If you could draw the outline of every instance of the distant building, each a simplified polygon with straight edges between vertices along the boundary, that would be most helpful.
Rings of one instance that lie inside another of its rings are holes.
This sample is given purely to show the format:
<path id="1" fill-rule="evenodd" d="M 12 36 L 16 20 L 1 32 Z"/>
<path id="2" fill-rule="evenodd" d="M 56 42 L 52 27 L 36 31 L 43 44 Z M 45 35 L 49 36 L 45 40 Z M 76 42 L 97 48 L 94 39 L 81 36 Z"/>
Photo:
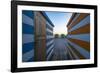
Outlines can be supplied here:
<path id="1" fill-rule="evenodd" d="M 55 34 L 55 36 L 54 34 L 55 38 L 59 38 L 59 34 Z"/>
<path id="2" fill-rule="evenodd" d="M 22 13 L 23 14 L 22 18 L 23 26 L 22 25 L 23 31 L 23 59 L 22 57 L 23 62 L 38 61 L 43 61 L 50 60 L 53 52 L 54 47 L 53 42 L 53 37 L 54 39 L 53 34 L 53 29 L 54 25 L 53 24 L 48 17 L 45 12 L 35 11 L 23 10 Z"/>
<path id="3" fill-rule="evenodd" d="M 65 34 L 61 34 L 60 36 L 61 38 L 65 38 L 67 36 Z"/>
<path id="4" fill-rule="evenodd" d="M 69 53 L 69 59 L 89 59 L 90 57 L 90 14 L 86 13 L 73 13 L 71 19 L 70 18 L 68 25 L 67 23 L 68 32 L 67 39 L 68 45 L 67 46 Z"/>

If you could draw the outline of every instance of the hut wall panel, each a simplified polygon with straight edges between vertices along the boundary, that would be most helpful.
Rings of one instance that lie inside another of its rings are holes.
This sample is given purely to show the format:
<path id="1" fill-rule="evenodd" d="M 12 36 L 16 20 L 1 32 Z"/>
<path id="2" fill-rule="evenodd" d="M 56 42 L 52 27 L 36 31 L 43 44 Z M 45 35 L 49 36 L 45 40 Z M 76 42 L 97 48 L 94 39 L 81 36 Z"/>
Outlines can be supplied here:
<path id="1" fill-rule="evenodd" d="M 79 58 L 75 57 L 75 54 L 74 57 L 72 53 L 69 54 L 72 54 L 73 58 L 71 59 L 75 58 L 76 59 L 80 58 L 78 59 L 89 59 L 90 57 L 90 49 L 91 51 L 90 46 L 90 15 L 87 13 L 79 13 L 72 19 L 70 19 L 70 24 L 67 25 L 68 29 L 67 39 L 68 45 L 67 43 L 68 48 L 73 50 L 74 52 L 78 57 Z M 73 15 L 75 14 L 74 12 Z M 69 52 L 71 52 L 70 50 Z"/>
<path id="2" fill-rule="evenodd" d="M 30 62 L 34 60 L 34 15 L 33 11 L 25 10 L 23 10 L 22 13 L 22 61 L 25 62 Z"/>
<path id="3" fill-rule="evenodd" d="M 46 27 L 46 35 L 47 39 L 46 40 L 46 50 L 47 48 L 46 53 L 46 59 L 49 60 L 50 60 L 53 54 L 54 45 L 54 41 L 53 37 L 54 39 L 53 34 L 53 27 L 47 20 Z"/>

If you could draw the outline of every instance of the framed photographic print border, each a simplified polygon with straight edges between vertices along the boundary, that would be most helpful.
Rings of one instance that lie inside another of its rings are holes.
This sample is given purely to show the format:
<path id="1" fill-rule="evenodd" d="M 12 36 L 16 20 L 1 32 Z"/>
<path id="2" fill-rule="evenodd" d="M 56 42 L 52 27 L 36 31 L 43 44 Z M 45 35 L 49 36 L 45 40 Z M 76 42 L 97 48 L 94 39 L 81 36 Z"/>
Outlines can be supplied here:
<path id="1" fill-rule="evenodd" d="M 87 5 L 73 4 L 67 4 L 53 3 L 39 2 L 34 2 L 28 1 L 30 2 L 26 1 L 11 1 L 11 72 L 18 72 L 31 71 L 35 71 L 50 70 L 65 69 L 81 68 L 98 67 L 97 66 L 97 6 L 93 5 Z M 30 6 L 38 6 L 53 7 L 68 8 L 73 8 L 86 9 L 90 9 L 94 10 L 94 25 L 95 23 L 94 28 L 94 44 L 95 42 L 94 46 L 95 50 L 94 51 L 94 64 L 87 64 L 73 65 L 67 65 L 53 66 L 38 67 L 32 67 L 22 68 L 18 68 L 17 55 L 18 55 L 17 52 L 17 45 L 18 47 L 17 41 L 18 43 L 17 37 L 18 39 L 17 34 L 18 36 L 17 32 L 18 34 L 17 28 L 18 24 L 17 26 L 18 23 L 17 18 L 18 5 L 22 5 L 25 6 L 23 5 Z"/>

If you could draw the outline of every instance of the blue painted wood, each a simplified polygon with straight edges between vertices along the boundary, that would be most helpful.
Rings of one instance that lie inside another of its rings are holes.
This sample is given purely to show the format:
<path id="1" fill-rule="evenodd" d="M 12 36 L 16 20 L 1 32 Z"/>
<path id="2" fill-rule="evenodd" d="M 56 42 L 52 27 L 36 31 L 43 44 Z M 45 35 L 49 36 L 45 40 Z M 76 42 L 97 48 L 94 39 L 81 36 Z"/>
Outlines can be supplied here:
<path id="1" fill-rule="evenodd" d="M 80 40 L 88 42 L 90 42 L 90 34 L 78 34 L 74 35 L 68 35 L 67 38 L 77 39 Z"/>
<path id="2" fill-rule="evenodd" d="M 29 10 L 23 10 L 22 13 L 22 61 L 25 62 L 29 62 L 34 61 L 34 12 Z"/>

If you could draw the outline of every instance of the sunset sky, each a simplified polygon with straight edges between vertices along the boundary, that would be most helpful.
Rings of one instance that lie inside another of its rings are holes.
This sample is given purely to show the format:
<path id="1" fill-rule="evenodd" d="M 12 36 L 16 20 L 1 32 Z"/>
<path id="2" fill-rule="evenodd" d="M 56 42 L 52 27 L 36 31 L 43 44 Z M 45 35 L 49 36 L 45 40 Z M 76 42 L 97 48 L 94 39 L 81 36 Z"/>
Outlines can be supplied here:
<path id="1" fill-rule="evenodd" d="M 47 15 L 54 25 L 54 34 L 65 34 L 66 35 L 67 34 L 67 30 L 66 26 L 72 14 L 73 13 L 69 13 L 65 12 L 67 13 L 61 12 L 46 12 Z"/>

